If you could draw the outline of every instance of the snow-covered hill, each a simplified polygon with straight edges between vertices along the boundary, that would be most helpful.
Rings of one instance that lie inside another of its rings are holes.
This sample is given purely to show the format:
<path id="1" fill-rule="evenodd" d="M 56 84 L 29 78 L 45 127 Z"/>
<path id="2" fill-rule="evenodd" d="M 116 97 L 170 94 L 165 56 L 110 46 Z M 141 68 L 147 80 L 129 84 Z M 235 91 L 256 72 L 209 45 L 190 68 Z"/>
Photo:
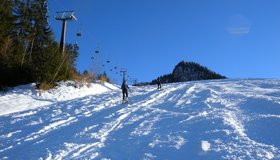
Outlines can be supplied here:
<path id="1" fill-rule="evenodd" d="M 108 83 L 101 84 L 97 83 L 92 83 L 87 85 L 85 84 L 78 84 L 71 81 L 66 81 L 68 82 L 63 82 L 59 84 L 58 88 L 47 91 L 39 91 L 35 89 L 35 84 L 25 85 L 17 87 L 9 92 L 8 93 L 0 94 L 0 116 L 6 114 L 23 111 L 33 109 L 44 106 L 49 105 L 56 103 L 74 99 L 79 98 L 90 95 L 94 95 L 118 89 L 118 87 Z"/>
<path id="2" fill-rule="evenodd" d="M 120 90 L 111 85 L 95 85 L 95 87 L 77 89 L 66 87 L 57 89 L 40 95 L 33 90 L 22 87 L 1 95 L 0 100 L 0 159 L 85 159 L 122 159 L 160 159 L 193 159 L 280 159 L 280 80 L 219 80 L 217 81 L 206 81 L 168 84 L 164 85 L 162 90 L 156 90 L 155 86 L 138 87 L 132 88 L 129 99 L 129 104 L 121 104 L 121 97 Z"/>

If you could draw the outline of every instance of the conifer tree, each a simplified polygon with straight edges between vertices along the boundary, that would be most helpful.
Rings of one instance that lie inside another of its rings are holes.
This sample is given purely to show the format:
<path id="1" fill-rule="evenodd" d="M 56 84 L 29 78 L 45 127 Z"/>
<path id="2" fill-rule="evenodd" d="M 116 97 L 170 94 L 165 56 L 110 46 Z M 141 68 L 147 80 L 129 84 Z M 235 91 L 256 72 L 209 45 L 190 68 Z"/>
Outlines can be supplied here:
<path id="1" fill-rule="evenodd" d="M 48 76 L 43 74 L 47 73 L 52 72 L 52 68 L 49 65 L 48 61 L 52 61 L 51 56 L 53 59 L 53 55 L 55 51 L 55 46 L 56 45 L 52 44 L 53 40 L 54 42 L 52 34 L 53 35 L 48 23 L 48 10 L 47 1 L 45 0 L 37 0 L 32 2 L 31 6 L 32 14 L 33 25 L 34 37 L 34 43 L 32 49 L 33 47 L 32 61 L 34 77 L 35 82 L 36 81 L 46 81 Z M 50 48 L 50 47 L 54 47 L 54 48 Z"/>
<path id="2" fill-rule="evenodd" d="M 15 50 L 14 43 L 15 45 L 14 37 L 16 37 L 16 33 L 15 24 L 16 18 L 13 14 L 13 2 L 8 0 L 3 0 L 5 1 L 0 1 L 0 29 L 0 80 L 0 88 L 7 85 L 12 82 L 9 80 L 13 77 L 11 73 L 13 69 L 14 59 L 13 54 Z"/>

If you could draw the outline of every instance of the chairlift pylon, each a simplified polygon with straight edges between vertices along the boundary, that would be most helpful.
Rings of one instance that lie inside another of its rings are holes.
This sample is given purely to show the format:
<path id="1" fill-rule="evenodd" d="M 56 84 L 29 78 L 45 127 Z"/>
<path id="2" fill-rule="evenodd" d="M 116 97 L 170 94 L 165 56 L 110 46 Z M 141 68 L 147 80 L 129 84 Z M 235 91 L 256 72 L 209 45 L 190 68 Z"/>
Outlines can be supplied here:
<path id="1" fill-rule="evenodd" d="M 65 47 L 65 42 L 66 26 L 66 21 L 70 21 L 77 20 L 77 19 L 74 15 L 74 11 L 60 11 L 56 12 L 56 14 L 55 19 L 63 22 L 62 25 L 62 31 L 60 45 L 60 52 L 63 53 L 64 53 Z M 77 45 L 77 40 L 76 43 Z"/>

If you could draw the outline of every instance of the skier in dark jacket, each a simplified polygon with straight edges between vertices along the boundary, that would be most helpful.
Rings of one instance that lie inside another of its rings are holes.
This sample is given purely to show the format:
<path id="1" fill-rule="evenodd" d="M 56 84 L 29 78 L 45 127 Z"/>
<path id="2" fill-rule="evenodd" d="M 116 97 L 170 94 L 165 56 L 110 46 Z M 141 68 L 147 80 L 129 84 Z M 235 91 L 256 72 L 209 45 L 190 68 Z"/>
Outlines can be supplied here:
<path id="1" fill-rule="evenodd" d="M 158 89 L 161 89 L 161 81 L 159 76 L 157 79 L 157 83 Z"/>
<path id="2" fill-rule="evenodd" d="M 128 88 L 130 90 L 126 82 L 126 80 L 123 80 L 122 86 L 121 86 L 123 97 L 123 101 L 129 101 L 127 100 L 128 96 Z"/>

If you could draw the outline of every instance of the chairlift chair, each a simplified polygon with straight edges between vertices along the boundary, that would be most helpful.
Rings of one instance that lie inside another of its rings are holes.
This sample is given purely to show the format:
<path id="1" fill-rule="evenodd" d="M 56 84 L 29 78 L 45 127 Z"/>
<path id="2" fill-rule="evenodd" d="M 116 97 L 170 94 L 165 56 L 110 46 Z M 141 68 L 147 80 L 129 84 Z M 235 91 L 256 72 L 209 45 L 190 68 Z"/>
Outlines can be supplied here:
<path id="1" fill-rule="evenodd" d="M 81 37 L 82 33 L 81 32 L 77 32 L 76 35 L 77 37 Z"/>

